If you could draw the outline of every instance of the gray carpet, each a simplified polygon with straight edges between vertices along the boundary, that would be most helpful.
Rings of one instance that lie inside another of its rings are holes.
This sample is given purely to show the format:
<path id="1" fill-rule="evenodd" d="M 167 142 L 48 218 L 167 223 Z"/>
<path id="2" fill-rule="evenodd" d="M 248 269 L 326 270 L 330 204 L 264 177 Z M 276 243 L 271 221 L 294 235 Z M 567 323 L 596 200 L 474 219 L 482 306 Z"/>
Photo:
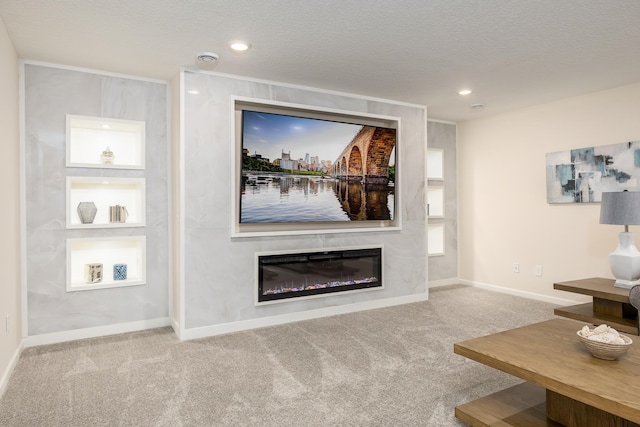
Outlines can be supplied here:
<path id="1" fill-rule="evenodd" d="M 521 382 L 515 378 L 454 354 L 453 344 L 459 341 L 552 318 L 554 305 L 465 286 L 448 286 L 430 290 L 430 301 L 312 320 L 180 343 L 171 330 L 166 328 L 25 349 L 0 403 L 0 426 L 432 426 L 463 426 L 454 416 L 454 406 Z"/>

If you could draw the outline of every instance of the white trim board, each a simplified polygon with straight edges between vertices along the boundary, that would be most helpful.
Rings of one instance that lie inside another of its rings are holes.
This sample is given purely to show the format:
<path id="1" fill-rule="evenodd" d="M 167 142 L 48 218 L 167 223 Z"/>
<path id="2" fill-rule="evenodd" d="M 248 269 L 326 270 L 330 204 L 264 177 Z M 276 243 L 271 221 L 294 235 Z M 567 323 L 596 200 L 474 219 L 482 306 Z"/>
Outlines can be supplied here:
<path id="1" fill-rule="evenodd" d="M 173 172 L 174 170 L 172 160 L 173 145 L 172 98 L 172 81 L 167 81 L 165 85 L 166 89 L 166 133 L 167 149 L 166 156 L 168 176 L 166 177 L 167 181 L 167 216 L 168 220 L 167 229 L 168 279 L 168 285 L 166 290 L 168 294 L 168 311 L 174 331 L 178 334 L 177 324 L 174 326 L 174 292 L 173 288 L 174 262 L 174 233 L 173 200 Z"/>
<path id="2" fill-rule="evenodd" d="M 59 343 L 89 338 L 99 337 L 162 327 L 171 326 L 170 318 L 167 317 L 145 320 L 109 325 L 80 329 L 50 333 L 25 337 L 23 341 L 25 348 L 29 347 Z"/>
<path id="3" fill-rule="evenodd" d="M 177 337 L 180 339 L 181 334 L 180 323 L 175 317 L 171 317 L 170 321 L 170 325 L 174 331 Z"/>
<path id="4" fill-rule="evenodd" d="M 339 96 L 346 96 L 363 100 L 387 103 L 402 106 L 423 109 L 426 115 L 427 105 L 415 104 L 389 99 L 381 98 L 355 93 L 332 90 L 277 81 L 248 77 L 244 76 L 197 69 L 197 68 L 183 66 L 179 69 L 181 73 L 187 72 L 205 74 L 226 78 L 270 85 L 274 85 L 283 87 Z M 273 98 L 270 92 L 269 99 Z"/>
<path id="5" fill-rule="evenodd" d="M 23 341 L 21 341 L 20 344 L 14 353 L 5 371 L 0 379 L 0 399 L 3 396 L 7 388 L 11 375 L 16 367 L 21 354 L 23 349 Z"/>
<path id="6" fill-rule="evenodd" d="M 189 340 L 260 328 L 331 316 L 405 304 L 424 301 L 428 301 L 428 293 L 421 293 L 412 295 L 385 299 L 381 300 L 343 305 L 280 315 L 265 317 L 209 326 L 200 327 L 188 329 L 184 329 L 180 337 L 181 340 Z"/>
<path id="7" fill-rule="evenodd" d="M 20 60 L 19 65 L 19 165 L 19 170 L 20 177 L 19 181 L 20 213 L 20 285 L 21 300 L 20 302 L 21 326 L 21 336 L 25 338 L 28 334 L 28 326 L 27 303 L 28 299 L 27 290 L 27 251 L 26 238 L 27 234 L 26 211 L 26 126 L 25 97 L 26 93 L 25 70 L 25 62 Z"/>
<path id="8" fill-rule="evenodd" d="M 461 284 L 461 282 L 459 278 L 451 278 L 447 279 L 442 279 L 430 281 L 428 283 L 428 287 L 431 288 L 452 285 Z"/>
<path id="9" fill-rule="evenodd" d="M 61 69 L 80 72 L 107 76 L 112 77 L 156 83 L 167 84 L 167 80 L 158 79 L 120 73 L 106 71 L 90 68 L 67 65 L 27 59 L 23 59 L 20 61 L 24 64 L 40 66 L 44 67 Z"/>
<path id="10" fill-rule="evenodd" d="M 448 121 L 446 120 L 442 120 L 434 118 L 430 119 L 427 119 L 427 121 L 438 123 L 448 124 L 457 126 L 457 122 Z"/>
<path id="11" fill-rule="evenodd" d="M 526 291 L 516 290 L 504 287 L 462 279 L 458 279 L 458 283 L 488 290 L 512 295 L 541 301 L 563 306 L 568 305 L 585 302 L 583 301 L 553 297 Z"/>
<path id="12" fill-rule="evenodd" d="M 181 70 L 179 76 L 179 86 L 178 90 L 179 98 L 179 132 L 178 141 L 172 142 L 178 144 L 178 155 L 177 166 L 178 170 L 173 169 L 174 165 L 173 160 L 171 165 L 174 174 L 178 175 L 178 187 L 177 200 L 172 200 L 172 203 L 177 203 L 177 210 L 172 218 L 176 222 L 175 226 L 178 228 L 177 235 L 177 242 L 174 240 L 174 251 L 177 251 L 177 263 L 178 273 L 176 279 L 177 283 L 172 284 L 172 293 L 177 285 L 178 308 L 178 314 L 177 325 L 179 328 L 178 336 L 181 340 L 185 333 L 186 313 L 186 273 L 184 268 L 186 261 L 186 246 L 185 242 L 186 228 L 186 222 L 184 214 L 186 211 L 186 200 L 185 195 L 186 191 L 185 176 L 186 159 L 185 161 L 186 146 L 185 121 L 186 123 L 185 110 L 185 73 Z"/>

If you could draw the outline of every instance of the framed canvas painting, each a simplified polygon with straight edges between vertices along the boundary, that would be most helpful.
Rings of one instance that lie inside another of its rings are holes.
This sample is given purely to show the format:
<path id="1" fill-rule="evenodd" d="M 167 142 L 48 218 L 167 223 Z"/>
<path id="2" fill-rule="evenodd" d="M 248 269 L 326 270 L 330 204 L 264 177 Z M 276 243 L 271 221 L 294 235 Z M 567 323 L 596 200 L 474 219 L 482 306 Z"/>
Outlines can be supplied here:
<path id="1" fill-rule="evenodd" d="M 547 202 L 552 204 L 561 203 L 600 203 L 603 192 L 611 192 L 627 190 L 634 191 L 640 191 L 640 140 L 622 143 L 595 147 L 582 148 L 546 154 L 546 172 Z"/>

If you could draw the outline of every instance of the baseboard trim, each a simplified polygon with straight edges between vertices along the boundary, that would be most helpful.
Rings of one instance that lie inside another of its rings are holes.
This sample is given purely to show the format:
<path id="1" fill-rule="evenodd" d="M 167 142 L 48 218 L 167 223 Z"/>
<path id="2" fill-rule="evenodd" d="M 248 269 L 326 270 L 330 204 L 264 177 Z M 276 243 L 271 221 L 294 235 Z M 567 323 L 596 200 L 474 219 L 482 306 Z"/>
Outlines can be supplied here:
<path id="1" fill-rule="evenodd" d="M 461 284 L 461 282 L 459 278 L 450 278 L 448 279 L 443 279 L 431 281 L 428 282 L 429 288 L 433 288 L 438 287 L 452 285 Z"/>
<path id="2" fill-rule="evenodd" d="M 179 320 L 174 318 L 171 318 L 171 326 L 179 339 L 181 334 L 181 333 Z"/>
<path id="3" fill-rule="evenodd" d="M 35 346 L 52 344 L 90 338 L 105 336 L 156 328 L 160 327 L 171 326 L 170 318 L 161 318 L 110 325 L 66 331 L 30 336 L 24 338 L 23 343 L 25 348 Z"/>
<path id="4" fill-rule="evenodd" d="M 185 329 L 180 337 L 181 340 L 189 340 L 260 328 L 313 319 L 368 310 L 424 301 L 428 300 L 428 293 L 386 299 L 374 301 L 337 306 L 261 318 L 240 321 L 216 325 Z"/>
<path id="5" fill-rule="evenodd" d="M 17 364 L 23 349 L 23 341 L 21 341 L 18 347 L 15 351 L 5 371 L 0 379 L 0 399 L 3 396 L 6 390 L 11 376 Z"/>
<path id="6" fill-rule="evenodd" d="M 550 303 L 558 305 L 569 305 L 579 303 L 575 300 L 553 297 L 531 292 L 516 290 L 510 288 L 462 279 L 458 279 L 458 283 L 498 292 L 518 296 Z"/>

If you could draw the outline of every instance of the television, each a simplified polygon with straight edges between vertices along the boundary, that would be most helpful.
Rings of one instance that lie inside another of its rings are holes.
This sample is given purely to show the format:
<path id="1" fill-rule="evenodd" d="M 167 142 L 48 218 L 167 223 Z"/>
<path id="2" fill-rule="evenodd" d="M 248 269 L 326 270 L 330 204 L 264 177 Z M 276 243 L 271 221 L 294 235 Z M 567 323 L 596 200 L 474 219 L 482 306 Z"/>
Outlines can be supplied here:
<path id="1" fill-rule="evenodd" d="M 399 119 L 386 117 L 279 104 L 241 103 L 236 109 L 238 149 L 236 157 L 236 184 L 238 189 L 236 223 L 238 229 L 247 232 L 283 232 L 360 231 L 367 228 L 377 229 L 398 226 L 398 203 L 396 195 L 398 191 L 397 154 Z"/>

